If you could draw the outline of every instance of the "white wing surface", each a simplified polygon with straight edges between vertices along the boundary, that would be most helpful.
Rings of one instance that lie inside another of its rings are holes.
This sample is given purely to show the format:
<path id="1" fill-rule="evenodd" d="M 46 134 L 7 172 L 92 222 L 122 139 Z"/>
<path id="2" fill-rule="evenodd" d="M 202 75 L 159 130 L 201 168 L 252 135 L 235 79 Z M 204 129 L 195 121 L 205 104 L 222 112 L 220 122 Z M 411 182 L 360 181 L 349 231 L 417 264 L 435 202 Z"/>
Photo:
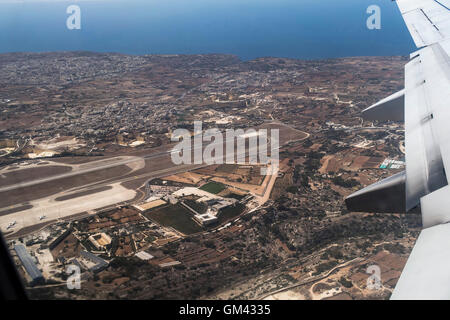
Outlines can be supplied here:
<path id="1" fill-rule="evenodd" d="M 397 0 L 398 6 L 416 45 L 419 49 L 410 55 L 410 60 L 405 67 L 405 88 L 363 111 L 363 117 L 369 120 L 405 120 L 406 171 L 394 179 L 388 179 L 378 182 L 376 188 L 370 186 L 346 198 L 347 206 L 354 211 L 369 211 L 366 205 L 373 203 L 373 212 L 407 212 L 420 211 L 422 215 L 423 228 L 393 293 L 391 299 L 450 299 L 450 189 L 446 173 L 450 171 L 450 0 Z M 382 205 L 386 200 L 391 203 Z M 389 197 L 382 196 L 388 192 Z M 397 194 L 391 195 L 394 190 Z"/>
<path id="2" fill-rule="evenodd" d="M 450 187 L 448 186 L 446 172 L 450 172 L 450 0 L 398 0 L 397 3 L 416 45 L 423 48 L 412 54 L 411 61 L 405 66 L 405 100 L 406 160 L 406 209 L 408 210 L 420 204 L 424 229 L 421 233 L 410 256 L 394 291 L 391 299 L 450 299 Z"/>

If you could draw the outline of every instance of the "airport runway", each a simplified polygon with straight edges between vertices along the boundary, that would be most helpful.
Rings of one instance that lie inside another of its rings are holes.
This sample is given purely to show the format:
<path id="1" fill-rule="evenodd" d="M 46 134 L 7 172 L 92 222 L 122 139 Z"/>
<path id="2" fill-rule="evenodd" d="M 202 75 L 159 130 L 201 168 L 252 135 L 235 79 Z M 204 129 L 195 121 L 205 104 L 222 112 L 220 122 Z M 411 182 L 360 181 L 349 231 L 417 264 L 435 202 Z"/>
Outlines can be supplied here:
<path id="1" fill-rule="evenodd" d="M 176 165 L 172 162 L 171 153 L 180 151 L 174 148 L 177 144 L 167 145 L 167 150 L 159 151 L 138 156 L 118 156 L 75 165 L 60 163 L 50 163 L 50 165 L 71 166 L 73 171 L 0 187 L 0 198 L 9 192 L 19 192 L 19 200 L 8 206 L 4 206 L 0 212 L 0 229 L 5 231 L 11 222 L 16 221 L 16 225 L 12 229 L 15 233 L 26 227 L 42 224 L 44 222 L 67 218 L 83 212 L 93 212 L 99 208 L 112 207 L 120 203 L 126 203 L 132 201 L 137 201 L 137 191 L 125 188 L 122 183 L 134 181 L 144 181 L 148 180 L 197 169 L 209 165 L 205 163 L 197 164 L 186 164 Z M 131 170 L 115 175 L 104 177 L 97 180 L 93 179 L 81 180 L 90 174 L 95 176 L 97 171 L 108 169 L 113 170 L 123 165 L 128 166 Z M 40 188 L 40 184 L 44 187 L 57 186 L 55 193 L 50 190 L 43 196 L 37 196 L 29 199 L 25 189 L 23 198 L 20 194 L 22 188 Z M 225 138 L 224 141 L 215 142 L 203 142 L 202 146 L 192 149 L 191 160 L 195 151 L 204 151 L 205 147 L 222 147 L 224 160 L 226 155 L 226 143 L 232 141 Z M 247 145 L 243 155 L 247 157 L 250 152 L 258 153 L 258 149 Z M 234 154 L 237 158 L 236 142 L 234 138 Z M 104 186 L 111 188 L 97 191 Z M 63 196 L 65 200 L 61 201 L 56 199 Z M 40 220 L 45 215 L 45 221 Z M 270 145 L 266 148 L 270 151 Z"/>
<path id="2" fill-rule="evenodd" d="M 120 156 L 116 158 L 111 158 L 94 161 L 80 165 L 78 169 L 65 173 L 34 180 L 22 182 L 11 185 L 0 187 L 0 193 L 20 188 L 22 188 L 60 179 L 67 178 L 109 168 L 117 167 L 121 165 L 128 165 L 134 162 L 145 160 L 152 160 L 159 161 L 157 160 L 171 161 L 171 159 L 164 159 L 170 154 L 181 150 L 172 147 L 170 150 L 165 151 L 142 156 Z M 203 152 L 205 146 L 216 147 L 222 146 L 231 140 L 225 140 L 224 142 L 216 143 L 204 142 L 202 146 L 192 148 L 192 152 L 200 150 Z M 249 148 L 249 152 L 255 150 Z M 172 164 L 175 168 L 178 165 Z"/>

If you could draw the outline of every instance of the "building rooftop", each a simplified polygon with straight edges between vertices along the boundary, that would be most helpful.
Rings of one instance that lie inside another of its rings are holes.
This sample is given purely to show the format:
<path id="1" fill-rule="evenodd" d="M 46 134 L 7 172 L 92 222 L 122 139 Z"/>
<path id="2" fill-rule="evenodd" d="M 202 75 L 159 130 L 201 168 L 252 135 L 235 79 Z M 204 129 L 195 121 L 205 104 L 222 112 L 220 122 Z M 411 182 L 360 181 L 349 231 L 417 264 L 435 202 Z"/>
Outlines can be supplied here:
<path id="1" fill-rule="evenodd" d="M 32 258 L 26 249 L 24 245 L 18 244 L 20 245 L 15 245 L 14 249 L 16 252 L 26 271 L 31 278 L 32 282 L 34 282 L 39 281 L 44 279 L 42 274 L 41 272 L 37 267 Z"/>
<path id="2" fill-rule="evenodd" d="M 142 260 L 149 260 L 153 258 L 154 257 L 150 254 L 144 251 L 142 251 L 135 254 L 135 255 Z"/>

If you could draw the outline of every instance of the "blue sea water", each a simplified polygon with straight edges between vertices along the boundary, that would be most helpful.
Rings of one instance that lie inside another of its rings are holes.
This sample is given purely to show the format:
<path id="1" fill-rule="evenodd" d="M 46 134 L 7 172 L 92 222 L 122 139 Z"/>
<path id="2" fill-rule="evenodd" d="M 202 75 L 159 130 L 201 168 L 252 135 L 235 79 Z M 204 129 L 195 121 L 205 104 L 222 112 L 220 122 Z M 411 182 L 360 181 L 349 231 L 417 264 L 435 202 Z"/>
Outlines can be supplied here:
<path id="1" fill-rule="evenodd" d="M 84 50 L 103 52 L 118 52 L 130 54 L 178 54 L 223 53 L 235 54 L 245 60 L 268 56 L 313 59 L 354 56 L 408 55 L 415 47 L 395 3 L 388 0 L 179 0 L 0 0 L 0 52 L 30 51 L 34 52 Z M 76 3 L 81 9 L 81 30 L 69 30 L 66 26 L 66 7 Z M 370 5 L 378 5 L 381 9 L 381 30 L 370 30 L 365 26 L 369 14 L 365 12 Z"/>

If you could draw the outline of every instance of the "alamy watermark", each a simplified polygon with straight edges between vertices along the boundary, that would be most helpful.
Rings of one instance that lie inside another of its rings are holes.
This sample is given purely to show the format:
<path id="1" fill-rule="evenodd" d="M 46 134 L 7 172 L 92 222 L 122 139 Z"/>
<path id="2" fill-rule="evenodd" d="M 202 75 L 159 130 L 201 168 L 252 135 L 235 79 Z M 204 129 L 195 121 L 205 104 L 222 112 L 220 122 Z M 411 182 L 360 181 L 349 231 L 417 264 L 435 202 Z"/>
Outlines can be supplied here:
<path id="1" fill-rule="evenodd" d="M 69 16 L 68 16 L 66 21 L 66 25 L 69 30 L 81 30 L 81 10 L 80 6 L 76 5 L 71 5 L 67 7 L 66 12 Z M 381 8 L 377 5 L 371 5 L 366 9 L 366 13 L 370 15 L 366 21 L 366 25 L 369 30 L 377 30 L 381 29 Z"/>
<path id="2" fill-rule="evenodd" d="M 173 163 L 177 165 L 186 164 L 205 164 L 209 165 L 218 164 L 237 164 L 266 165 L 261 168 L 261 175 L 270 175 L 277 174 L 279 162 L 279 129 L 270 129 L 270 134 L 268 129 L 261 129 L 257 130 L 253 129 L 226 129 L 224 133 L 216 128 L 211 128 L 203 131 L 202 121 L 194 121 L 194 132 L 192 133 L 186 129 L 178 129 L 174 130 L 171 137 L 171 141 L 178 142 L 171 152 L 171 158 Z"/>
<path id="3" fill-rule="evenodd" d="M 81 271 L 79 266 L 75 265 L 71 264 L 73 265 L 68 265 L 66 269 L 66 274 L 69 275 L 66 281 L 67 288 L 70 290 L 79 289 L 77 290 L 81 289 Z"/>
<path id="4" fill-rule="evenodd" d="M 371 290 L 379 290 L 382 288 L 381 275 L 381 270 L 379 266 L 377 265 L 371 265 L 367 268 L 366 273 L 370 275 L 367 280 L 366 284 L 368 289 Z"/>
<path id="5" fill-rule="evenodd" d="M 76 5 L 71 5 L 67 7 L 66 12 L 69 16 L 68 16 L 66 21 L 66 25 L 69 30 L 81 30 L 81 10 L 80 6 Z M 366 9 L 366 13 L 370 15 L 366 21 L 366 25 L 369 30 L 377 30 L 381 29 L 381 8 L 377 5 L 371 5 Z"/>
<path id="6" fill-rule="evenodd" d="M 71 5 L 67 7 L 66 12 L 69 15 L 66 21 L 66 25 L 69 30 L 80 30 L 81 28 L 81 8 L 77 5 Z"/>
<path id="7" fill-rule="evenodd" d="M 377 5 L 371 5 L 367 8 L 366 13 L 371 15 L 366 19 L 366 25 L 369 30 L 377 30 L 381 29 L 381 10 L 379 6 Z"/>

